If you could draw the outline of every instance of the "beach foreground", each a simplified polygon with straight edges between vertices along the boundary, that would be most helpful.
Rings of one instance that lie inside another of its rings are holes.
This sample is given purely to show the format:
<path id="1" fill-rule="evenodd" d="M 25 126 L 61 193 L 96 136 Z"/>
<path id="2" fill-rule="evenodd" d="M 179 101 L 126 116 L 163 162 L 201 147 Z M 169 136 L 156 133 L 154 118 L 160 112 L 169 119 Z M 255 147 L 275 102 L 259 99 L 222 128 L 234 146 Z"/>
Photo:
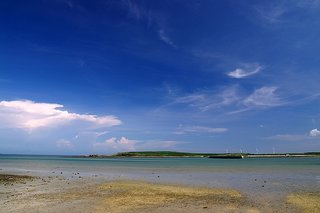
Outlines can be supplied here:
<path id="1" fill-rule="evenodd" d="M 299 192 L 288 195 L 286 200 L 271 204 L 262 202 L 263 198 L 254 200 L 247 198 L 244 194 L 237 190 L 233 189 L 194 187 L 183 185 L 179 185 L 152 183 L 144 181 L 128 180 L 121 180 L 103 181 L 92 178 L 84 178 L 78 175 L 77 180 L 71 180 L 62 176 L 35 177 L 16 175 L 8 175 L 0 174 L 0 211 L 5 212 L 113 212 L 117 213 L 124 212 L 174 212 L 178 213 L 183 212 L 290 212 L 320 212 L 320 194 Z"/>

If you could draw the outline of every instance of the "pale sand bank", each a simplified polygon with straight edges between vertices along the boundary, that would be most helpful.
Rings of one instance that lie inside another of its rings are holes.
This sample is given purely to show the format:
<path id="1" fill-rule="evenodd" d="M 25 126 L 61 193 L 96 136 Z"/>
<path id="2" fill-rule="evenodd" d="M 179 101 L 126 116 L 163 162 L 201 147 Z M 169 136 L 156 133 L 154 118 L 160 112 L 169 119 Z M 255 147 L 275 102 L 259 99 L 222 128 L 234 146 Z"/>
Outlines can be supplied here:
<path id="1" fill-rule="evenodd" d="M 7 176 L 5 177 L 0 175 L 0 212 L 91 212 L 95 213 L 106 212 L 112 212 L 119 213 L 126 212 L 130 213 L 151 212 L 161 213 L 168 212 L 174 213 L 191 212 L 199 213 L 204 212 L 295 212 L 320 212 L 320 197 L 319 193 L 298 193 L 290 194 L 287 198 L 276 203 L 263 202 L 263 197 L 255 200 L 248 199 L 244 194 L 237 190 L 231 189 L 209 188 L 167 184 L 151 183 L 141 181 L 123 180 L 110 181 L 106 182 L 92 178 L 85 178 L 79 177 L 75 180 L 70 180 L 61 176 L 57 176 L 37 178 L 31 178 L 27 176 Z"/>

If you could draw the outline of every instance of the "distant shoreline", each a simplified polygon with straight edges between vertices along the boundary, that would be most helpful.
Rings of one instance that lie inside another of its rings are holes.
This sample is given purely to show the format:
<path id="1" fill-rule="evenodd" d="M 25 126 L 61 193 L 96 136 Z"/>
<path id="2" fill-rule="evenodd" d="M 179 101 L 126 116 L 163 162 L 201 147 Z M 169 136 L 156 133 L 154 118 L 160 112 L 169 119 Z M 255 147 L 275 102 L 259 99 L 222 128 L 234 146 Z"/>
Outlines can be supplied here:
<path id="1" fill-rule="evenodd" d="M 98 155 L 100 154 L 84 155 L 68 156 L 66 157 L 83 158 L 212 158 L 231 159 L 254 158 L 287 158 L 308 157 L 320 157 L 320 152 L 297 153 L 292 153 L 270 154 L 262 154 L 240 153 L 228 153 L 224 154 L 216 153 L 187 153 L 183 152 L 163 151 L 144 151 L 140 152 L 124 152 L 118 153 L 114 155 Z"/>

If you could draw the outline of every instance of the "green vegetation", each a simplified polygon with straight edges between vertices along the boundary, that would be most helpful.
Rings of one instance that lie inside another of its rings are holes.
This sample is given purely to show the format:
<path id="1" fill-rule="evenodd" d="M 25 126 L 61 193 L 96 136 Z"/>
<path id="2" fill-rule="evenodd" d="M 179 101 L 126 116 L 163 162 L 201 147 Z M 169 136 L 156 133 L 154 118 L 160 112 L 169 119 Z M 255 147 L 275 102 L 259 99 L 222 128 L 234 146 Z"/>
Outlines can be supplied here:
<path id="1" fill-rule="evenodd" d="M 115 157 L 202 157 L 211 155 L 212 154 L 204 153 L 189 153 L 183 152 L 165 151 L 144 151 L 142 152 L 124 152 L 113 155 Z"/>
<path id="2" fill-rule="evenodd" d="M 113 157 L 200 157 L 219 156 L 236 156 L 247 155 L 245 154 L 236 153 L 228 154 L 223 154 L 203 153 L 190 153 L 184 152 L 164 151 L 144 151 L 142 152 L 126 152 L 118 153 L 112 156 Z"/>
<path id="3" fill-rule="evenodd" d="M 306 155 L 320 155 L 320 152 L 305 152 L 307 153 L 303 153 Z"/>
<path id="4" fill-rule="evenodd" d="M 320 157 L 320 152 L 293 153 L 288 153 L 266 154 L 261 154 L 239 153 L 191 153 L 185 152 L 165 151 L 142 151 L 138 152 L 122 152 L 112 155 L 104 155 L 94 154 L 82 156 L 72 156 L 70 157 L 87 158 L 107 158 L 130 157 L 135 157 L 137 158 L 142 157 L 140 158 L 147 157 L 156 157 L 160 158 L 173 157 L 179 158 L 178 157 L 184 158 L 191 157 L 195 157 L 202 158 L 200 157 L 221 158 L 231 158 L 229 159 L 236 158 L 272 158 L 277 157 L 275 158 L 284 157 Z"/>

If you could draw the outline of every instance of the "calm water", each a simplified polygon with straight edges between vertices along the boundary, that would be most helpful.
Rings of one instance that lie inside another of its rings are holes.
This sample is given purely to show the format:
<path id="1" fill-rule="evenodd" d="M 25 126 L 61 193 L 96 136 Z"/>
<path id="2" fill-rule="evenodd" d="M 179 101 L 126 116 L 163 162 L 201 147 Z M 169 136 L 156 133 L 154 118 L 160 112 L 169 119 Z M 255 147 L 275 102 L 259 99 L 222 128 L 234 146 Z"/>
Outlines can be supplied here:
<path id="1" fill-rule="evenodd" d="M 79 172 L 81 176 L 96 177 L 106 179 L 114 179 L 118 178 L 129 179 L 140 179 L 157 182 L 172 183 L 177 183 L 215 187 L 230 187 L 237 188 L 245 192 L 270 193 L 274 195 L 296 191 L 313 191 L 320 192 L 320 158 L 292 158 L 228 159 L 188 158 L 117 158 L 98 159 L 75 158 L 56 156 L 37 156 L 15 155 L 0 155 L 0 168 L 2 173 L 11 172 L 27 173 L 46 176 L 59 174 L 69 178 Z"/>

